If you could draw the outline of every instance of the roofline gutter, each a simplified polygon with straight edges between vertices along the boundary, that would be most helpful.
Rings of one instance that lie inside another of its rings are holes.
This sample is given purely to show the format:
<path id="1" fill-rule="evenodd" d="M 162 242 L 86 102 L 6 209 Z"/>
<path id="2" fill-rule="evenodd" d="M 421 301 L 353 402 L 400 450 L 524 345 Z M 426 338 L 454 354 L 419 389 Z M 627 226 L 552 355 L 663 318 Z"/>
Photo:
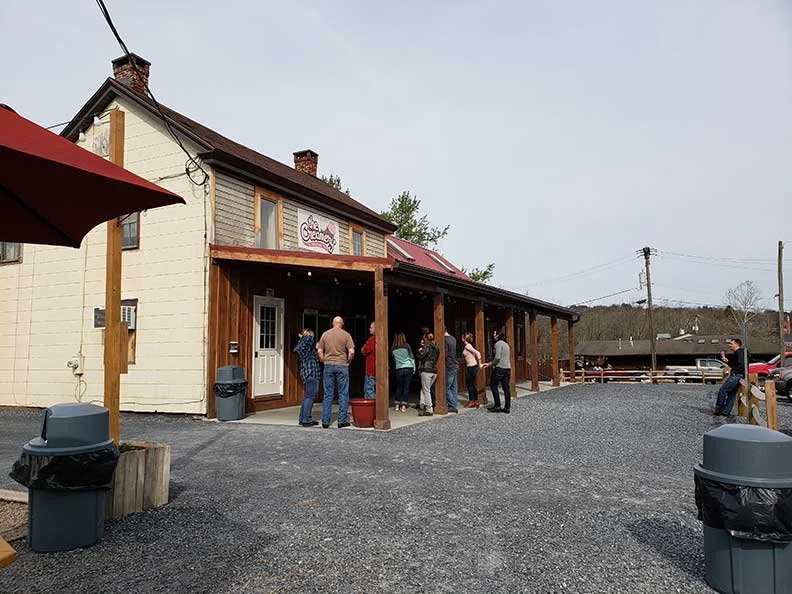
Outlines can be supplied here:
<path id="1" fill-rule="evenodd" d="M 439 285 L 443 285 L 469 291 L 479 292 L 486 296 L 509 303 L 516 303 L 527 310 L 561 318 L 575 323 L 579 321 L 580 314 L 570 309 L 523 295 L 474 281 L 451 277 L 422 267 L 396 260 L 393 267 L 394 272 L 401 272 L 407 275 L 431 281 Z"/>

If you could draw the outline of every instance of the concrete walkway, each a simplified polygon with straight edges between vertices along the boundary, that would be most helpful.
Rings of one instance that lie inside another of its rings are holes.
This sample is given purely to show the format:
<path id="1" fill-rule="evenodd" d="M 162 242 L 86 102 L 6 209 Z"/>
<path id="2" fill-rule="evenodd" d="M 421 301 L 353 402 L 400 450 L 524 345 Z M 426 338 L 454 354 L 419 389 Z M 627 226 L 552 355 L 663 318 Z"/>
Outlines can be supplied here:
<path id="1" fill-rule="evenodd" d="M 299 406 L 293 406 L 254 413 L 238 421 L 226 421 L 226 423 L 264 425 L 290 426 L 299 429 L 304 429 L 298 425 Z M 434 415 L 430 417 L 419 416 L 419 410 L 411 405 L 405 413 L 397 412 L 391 407 L 389 414 L 391 425 L 391 431 L 418 424 L 453 417 L 453 414 L 445 415 Z M 479 414 L 486 411 L 484 407 L 476 408 L 464 408 L 464 404 L 469 400 L 460 393 L 458 414 Z M 517 383 L 517 398 L 525 397 L 535 393 L 530 391 L 530 382 Z M 321 420 L 323 406 L 319 403 L 312 408 L 312 415 L 315 420 Z M 540 382 L 540 393 L 555 389 L 550 382 Z M 334 404 L 332 420 L 333 426 L 336 422 L 338 409 L 338 404 Z M 356 428 L 353 423 L 349 428 L 359 431 L 376 431 L 372 428 Z M 491 391 L 487 388 L 486 392 L 488 404 L 492 404 L 493 400 Z M 350 422 L 352 422 L 351 411 L 350 413 Z"/>

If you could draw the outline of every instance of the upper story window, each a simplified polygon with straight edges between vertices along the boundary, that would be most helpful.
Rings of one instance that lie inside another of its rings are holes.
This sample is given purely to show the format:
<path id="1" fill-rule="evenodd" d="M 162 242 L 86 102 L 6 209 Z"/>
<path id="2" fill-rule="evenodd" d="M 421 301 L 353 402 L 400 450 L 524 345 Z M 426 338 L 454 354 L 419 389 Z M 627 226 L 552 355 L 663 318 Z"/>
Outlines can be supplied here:
<path id="1" fill-rule="evenodd" d="M 350 251 L 353 256 L 364 256 L 366 248 L 366 236 L 365 229 L 351 225 L 350 226 Z"/>
<path id="2" fill-rule="evenodd" d="M 9 242 L 0 242 L 0 263 L 14 263 L 22 261 L 22 244 Z"/>
<path id="3" fill-rule="evenodd" d="M 136 212 L 122 217 L 122 249 L 126 250 L 139 248 L 139 243 L 140 213 Z"/>
<path id="4" fill-rule="evenodd" d="M 255 199 L 255 247 L 269 249 L 279 249 L 282 232 L 282 227 L 280 207 L 280 199 L 277 195 L 262 188 L 257 188 Z"/>

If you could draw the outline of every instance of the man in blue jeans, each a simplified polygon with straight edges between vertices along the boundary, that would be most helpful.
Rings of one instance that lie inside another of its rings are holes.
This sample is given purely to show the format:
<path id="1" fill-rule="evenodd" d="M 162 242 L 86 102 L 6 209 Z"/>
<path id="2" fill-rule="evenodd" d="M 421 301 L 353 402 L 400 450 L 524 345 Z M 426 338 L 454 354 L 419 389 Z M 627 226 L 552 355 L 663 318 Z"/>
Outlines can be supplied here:
<path id="1" fill-rule="evenodd" d="M 322 334 L 317 346 L 317 352 L 320 360 L 324 363 L 323 386 L 322 428 L 329 428 L 331 420 L 333 399 L 337 385 L 339 408 L 337 426 L 342 428 L 350 426 L 348 419 L 349 405 L 349 363 L 353 358 L 355 350 L 351 335 L 343 329 L 344 321 L 339 315 L 333 319 L 333 327 Z"/>
<path id="2" fill-rule="evenodd" d="M 446 329 L 444 334 L 445 354 L 445 378 L 446 394 L 448 413 L 458 413 L 458 372 L 459 362 L 457 354 L 457 341 Z"/>
<path id="3" fill-rule="evenodd" d="M 725 381 L 719 390 L 714 410 L 712 414 L 716 416 L 731 416 L 734 403 L 740 383 L 746 376 L 745 363 L 746 352 L 742 345 L 742 340 L 734 338 L 730 341 L 729 346 L 732 352 L 728 354 L 721 352 L 721 358 L 731 369 L 729 377 Z"/>
<path id="4" fill-rule="evenodd" d="M 312 427 L 318 425 L 318 421 L 312 420 L 312 407 L 318 392 L 320 373 L 320 363 L 317 354 L 313 330 L 304 329 L 300 334 L 294 350 L 299 356 L 300 377 L 304 385 L 304 396 L 299 415 L 299 424 L 304 427 Z"/>

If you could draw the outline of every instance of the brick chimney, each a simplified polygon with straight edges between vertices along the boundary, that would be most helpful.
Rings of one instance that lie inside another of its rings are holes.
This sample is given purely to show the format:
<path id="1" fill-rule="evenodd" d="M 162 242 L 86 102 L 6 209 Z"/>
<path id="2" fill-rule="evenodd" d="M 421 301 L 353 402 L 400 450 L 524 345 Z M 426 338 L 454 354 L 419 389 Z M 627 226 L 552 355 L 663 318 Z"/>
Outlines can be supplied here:
<path id="1" fill-rule="evenodd" d="M 318 154 L 312 150 L 308 149 L 292 153 L 294 156 L 294 165 L 296 170 L 306 173 L 315 177 L 317 176 L 318 166 Z"/>
<path id="2" fill-rule="evenodd" d="M 137 73 L 129 58 L 125 55 L 118 58 L 112 61 L 114 79 L 141 94 L 146 94 L 146 87 L 148 84 L 151 63 L 136 54 L 132 53 L 131 57 L 137 69 Z M 140 77 L 138 75 L 139 71 Z"/>

